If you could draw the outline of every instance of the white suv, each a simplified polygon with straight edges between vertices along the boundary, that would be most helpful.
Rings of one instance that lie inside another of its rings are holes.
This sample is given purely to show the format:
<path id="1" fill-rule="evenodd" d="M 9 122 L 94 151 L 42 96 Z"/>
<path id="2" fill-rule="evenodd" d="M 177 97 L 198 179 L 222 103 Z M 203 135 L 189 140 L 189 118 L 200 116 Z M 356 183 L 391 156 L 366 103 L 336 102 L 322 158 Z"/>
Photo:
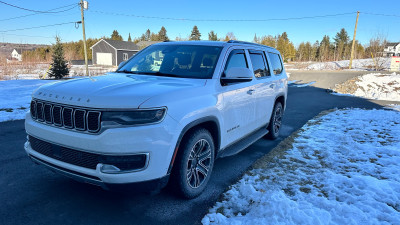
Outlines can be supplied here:
<path id="1" fill-rule="evenodd" d="M 211 175 L 215 159 L 219 156 L 242 150 L 262 137 L 277 138 L 280 129 L 287 96 L 287 78 L 279 52 L 273 48 L 261 45 L 239 41 L 219 42 L 197 41 L 199 42 L 165 42 L 152 45 L 146 48 L 121 65 L 116 72 L 93 78 L 74 79 L 42 86 L 34 92 L 30 110 L 26 116 L 25 124 L 28 140 L 25 144 L 25 150 L 32 160 L 53 170 L 77 180 L 101 186 L 106 189 L 125 187 L 149 190 L 160 189 L 169 182 L 180 195 L 189 198 L 197 197 L 204 189 Z"/>

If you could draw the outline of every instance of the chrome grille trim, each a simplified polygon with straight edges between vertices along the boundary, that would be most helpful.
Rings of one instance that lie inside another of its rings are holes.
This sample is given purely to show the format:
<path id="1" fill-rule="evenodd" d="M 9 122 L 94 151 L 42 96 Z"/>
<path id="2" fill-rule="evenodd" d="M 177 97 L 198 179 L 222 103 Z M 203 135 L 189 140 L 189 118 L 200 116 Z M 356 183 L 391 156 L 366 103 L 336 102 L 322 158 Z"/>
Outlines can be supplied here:
<path id="1" fill-rule="evenodd" d="M 101 112 L 97 111 L 88 111 L 86 115 L 87 127 L 88 131 L 94 133 L 98 132 L 100 130 L 101 120 L 100 122 L 101 116 Z M 97 129 L 90 129 L 91 127 L 89 123 L 90 122 L 89 119 L 89 115 L 91 114 L 95 114 L 93 113 L 98 113 L 97 122 L 98 120 L 97 125 Z"/>
<path id="2" fill-rule="evenodd" d="M 35 99 L 33 99 L 30 106 L 32 119 L 38 122 L 48 125 L 61 128 L 94 134 L 99 132 L 101 129 L 101 112 L 87 108 L 78 107 L 49 102 Z"/>
<path id="3" fill-rule="evenodd" d="M 62 126 L 63 122 L 62 121 L 62 107 L 57 105 L 54 105 L 53 108 L 52 117 L 53 115 L 53 121 L 54 125 L 58 126 Z M 56 113 L 58 114 L 56 117 Z"/>
<path id="4" fill-rule="evenodd" d="M 36 105 L 36 110 L 37 120 L 41 122 L 45 121 L 44 120 L 43 111 L 43 103 L 41 102 L 37 102 Z"/>
<path id="5" fill-rule="evenodd" d="M 53 123 L 52 109 L 52 105 L 47 103 L 43 105 L 45 106 L 43 108 L 44 116 L 44 120 L 45 122 L 50 124 Z"/>
<path id="6" fill-rule="evenodd" d="M 73 110 L 74 112 L 73 108 L 65 107 L 62 111 L 62 115 L 64 127 L 68 128 L 72 128 L 74 127 L 73 116 Z M 68 111 L 71 110 L 70 114 L 65 112 Z"/>
<path id="7" fill-rule="evenodd" d="M 73 114 L 73 118 L 74 124 L 75 129 L 80 130 L 86 130 L 86 110 L 79 109 L 75 109 Z M 76 114 L 82 112 L 83 112 L 83 116 L 82 117 L 80 121 Z M 81 125 L 78 123 L 82 123 L 83 124 L 83 128 L 82 126 L 78 126 Z"/>
<path id="8" fill-rule="evenodd" d="M 37 117 L 36 101 L 34 100 L 32 100 L 31 103 L 31 105 L 30 109 L 31 115 L 33 119 L 36 119 Z"/>

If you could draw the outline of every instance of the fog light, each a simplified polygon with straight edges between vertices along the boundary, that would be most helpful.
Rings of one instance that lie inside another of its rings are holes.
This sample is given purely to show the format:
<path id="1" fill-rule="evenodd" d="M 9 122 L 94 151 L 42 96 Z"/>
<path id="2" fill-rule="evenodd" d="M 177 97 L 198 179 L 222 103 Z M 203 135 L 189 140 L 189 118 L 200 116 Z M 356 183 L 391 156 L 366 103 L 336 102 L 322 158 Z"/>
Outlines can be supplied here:
<path id="1" fill-rule="evenodd" d="M 102 165 L 100 169 L 101 172 L 106 173 L 126 173 L 138 171 L 145 169 L 147 166 L 149 158 L 149 153 L 140 153 L 142 154 L 128 155 L 104 155 L 99 157 L 99 161 Z"/>
<path id="2" fill-rule="evenodd" d="M 104 164 L 103 164 L 100 169 L 101 172 L 106 173 L 117 173 L 121 171 L 120 169 L 112 165 Z"/>

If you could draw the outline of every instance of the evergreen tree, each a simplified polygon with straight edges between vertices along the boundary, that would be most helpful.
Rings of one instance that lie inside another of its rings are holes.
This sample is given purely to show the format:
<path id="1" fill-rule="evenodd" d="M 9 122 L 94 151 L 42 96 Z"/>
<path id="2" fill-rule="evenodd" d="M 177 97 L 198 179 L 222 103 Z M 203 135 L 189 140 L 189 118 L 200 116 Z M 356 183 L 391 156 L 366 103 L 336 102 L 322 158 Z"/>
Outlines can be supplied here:
<path id="1" fill-rule="evenodd" d="M 114 30 L 111 36 L 112 41 L 113 40 L 116 40 L 123 41 L 123 39 L 121 35 L 119 34 L 117 30 Z"/>
<path id="2" fill-rule="evenodd" d="M 276 48 L 276 44 L 277 42 L 276 38 L 270 35 L 266 36 L 263 36 L 261 39 L 261 44 L 275 48 Z"/>
<path id="3" fill-rule="evenodd" d="M 255 43 L 256 43 L 260 44 L 261 40 L 260 42 L 260 38 L 257 37 L 256 32 L 253 39 L 254 44 Z"/>
<path id="4" fill-rule="evenodd" d="M 147 29 L 144 35 L 144 41 L 150 41 L 151 37 L 151 33 L 149 29 Z"/>
<path id="5" fill-rule="evenodd" d="M 195 25 L 192 30 L 191 34 L 189 38 L 189 40 L 193 40 L 197 41 L 200 40 L 201 36 L 201 33 L 199 31 L 197 26 Z"/>
<path id="6" fill-rule="evenodd" d="M 169 39 L 167 35 L 167 32 L 164 26 L 162 26 L 158 34 L 158 37 L 159 41 L 168 41 Z"/>
<path id="7" fill-rule="evenodd" d="M 49 77 L 53 77 L 56 79 L 60 79 L 69 74 L 69 70 L 67 66 L 67 63 L 64 57 L 64 51 L 63 46 L 58 36 L 56 36 L 56 43 L 52 48 L 53 53 L 52 54 L 52 58 L 53 62 L 51 63 L 51 67 L 48 73 Z"/>
<path id="8" fill-rule="evenodd" d="M 342 42 L 345 44 L 349 44 L 348 43 L 350 39 L 350 38 L 347 32 L 343 27 L 336 35 L 334 39 L 335 40 L 335 44 L 337 44 L 337 45 Z"/>
<path id="9" fill-rule="evenodd" d="M 128 42 L 132 42 L 132 39 L 130 34 L 129 32 L 128 41 Z"/>
<path id="10" fill-rule="evenodd" d="M 216 34 L 213 30 L 209 32 L 208 35 L 208 39 L 211 41 L 218 41 L 217 32 Z"/>

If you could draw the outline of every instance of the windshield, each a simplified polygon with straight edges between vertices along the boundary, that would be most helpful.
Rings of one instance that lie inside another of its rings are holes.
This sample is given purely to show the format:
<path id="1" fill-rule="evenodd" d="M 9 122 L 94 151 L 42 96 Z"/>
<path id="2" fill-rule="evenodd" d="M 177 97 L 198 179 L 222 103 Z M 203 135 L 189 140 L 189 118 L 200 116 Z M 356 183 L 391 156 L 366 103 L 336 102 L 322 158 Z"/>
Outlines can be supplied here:
<path id="1" fill-rule="evenodd" d="M 189 78 L 193 78 L 208 79 L 212 78 L 213 73 L 222 48 L 223 47 L 188 45 L 152 45 L 137 54 L 118 70 L 116 72 L 121 72 L 137 74 L 144 74 L 160 76 L 165 76 Z"/>

